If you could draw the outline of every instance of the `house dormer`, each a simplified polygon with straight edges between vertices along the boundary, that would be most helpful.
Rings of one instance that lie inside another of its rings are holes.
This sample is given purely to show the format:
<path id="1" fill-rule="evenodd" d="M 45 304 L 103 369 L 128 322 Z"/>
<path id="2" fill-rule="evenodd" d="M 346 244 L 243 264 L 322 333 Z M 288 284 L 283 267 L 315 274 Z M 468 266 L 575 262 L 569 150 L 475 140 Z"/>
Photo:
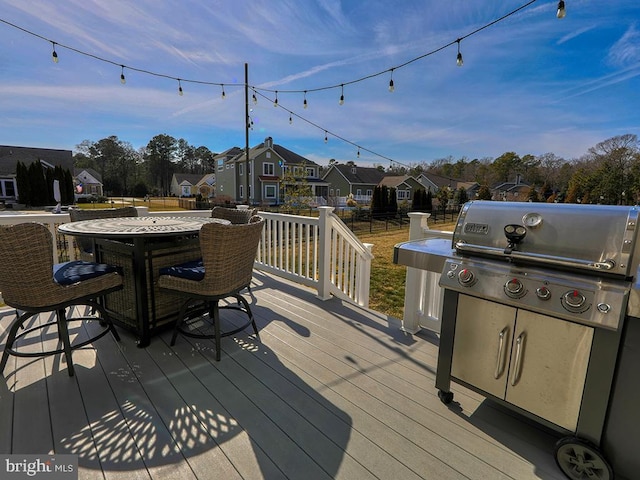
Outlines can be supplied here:
<path id="1" fill-rule="evenodd" d="M 266 139 L 265 137 L 264 146 L 266 148 L 273 148 L 273 141 L 272 137 L 267 137 Z"/>

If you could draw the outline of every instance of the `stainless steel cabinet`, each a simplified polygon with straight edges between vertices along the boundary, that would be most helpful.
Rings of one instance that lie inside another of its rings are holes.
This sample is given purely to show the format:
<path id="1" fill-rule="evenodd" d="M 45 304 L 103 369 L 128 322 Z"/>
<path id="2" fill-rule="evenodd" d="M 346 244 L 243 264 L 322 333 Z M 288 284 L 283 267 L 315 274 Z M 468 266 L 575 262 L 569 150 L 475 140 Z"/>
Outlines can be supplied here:
<path id="1" fill-rule="evenodd" d="M 465 295 L 459 295 L 451 368 L 452 376 L 474 387 L 571 431 L 576 430 L 593 337 L 594 328 Z"/>

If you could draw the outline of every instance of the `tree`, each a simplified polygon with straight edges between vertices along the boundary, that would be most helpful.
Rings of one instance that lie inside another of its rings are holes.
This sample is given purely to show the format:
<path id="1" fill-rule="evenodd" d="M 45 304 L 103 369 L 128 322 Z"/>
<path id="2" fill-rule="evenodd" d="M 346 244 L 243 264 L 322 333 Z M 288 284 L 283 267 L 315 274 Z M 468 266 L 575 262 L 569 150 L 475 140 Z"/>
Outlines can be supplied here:
<path id="1" fill-rule="evenodd" d="M 492 167 L 493 170 L 496 174 L 499 181 L 506 182 L 515 174 L 519 173 L 519 170 L 522 166 L 522 159 L 514 152 L 507 152 L 494 160 Z"/>
<path id="2" fill-rule="evenodd" d="M 170 182 L 175 169 L 175 156 L 177 148 L 177 142 L 175 138 L 165 134 L 162 134 L 154 136 L 147 145 L 145 159 L 148 165 L 148 172 L 149 170 L 151 184 L 158 188 L 162 195 L 168 195 L 170 190 Z"/>
<path id="3" fill-rule="evenodd" d="M 486 185 L 481 185 L 477 193 L 477 198 L 480 200 L 491 200 L 492 196 L 490 188 L 485 184 Z"/>
<path id="4" fill-rule="evenodd" d="M 306 172 L 306 167 L 304 163 L 302 165 L 289 168 L 285 168 L 281 181 L 281 197 L 284 198 L 284 206 L 289 209 L 294 210 L 299 210 L 305 208 L 309 208 L 309 202 L 312 196 L 312 188 L 304 174 L 298 178 L 295 174 L 297 168 L 302 172 Z"/>
<path id="5" fill-rule="evenodd" d="M 466 191 L 463 187 L 459 187 L 454 194 L 454 202 L 458 205 L 462 205 L 465 203 L 469 201 L 469 199 L 468 195 Z"/>

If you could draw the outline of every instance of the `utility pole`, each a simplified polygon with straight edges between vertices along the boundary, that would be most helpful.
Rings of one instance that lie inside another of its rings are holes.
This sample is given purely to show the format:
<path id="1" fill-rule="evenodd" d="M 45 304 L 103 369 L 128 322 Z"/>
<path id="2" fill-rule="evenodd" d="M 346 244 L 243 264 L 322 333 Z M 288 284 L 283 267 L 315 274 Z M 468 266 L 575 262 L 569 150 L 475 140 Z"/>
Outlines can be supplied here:
<path id="1" fill-rule="evenodd" d="M 248 73 L 248 63 L 244 63 L 245 71 L 245 154 L 246 162 L 245 173 L 246 179 L 245 188 L 244 188 L 247 200 L 247 204 L 250 205 L 249 190 L 249 149 L 250 151 L 249 142 L 249 131 L 250 127 L 249 106 L 249 99 L 248 92 L 249 88 Z"/>

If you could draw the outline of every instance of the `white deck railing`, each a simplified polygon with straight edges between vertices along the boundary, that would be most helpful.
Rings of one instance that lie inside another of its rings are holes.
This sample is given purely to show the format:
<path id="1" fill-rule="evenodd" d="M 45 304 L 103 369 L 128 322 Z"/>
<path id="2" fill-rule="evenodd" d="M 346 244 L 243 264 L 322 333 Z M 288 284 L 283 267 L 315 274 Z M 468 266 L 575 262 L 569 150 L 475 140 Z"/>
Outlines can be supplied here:
<path id="1" fill-rule="evenodd" d="M 438 284 L 440 272 L 432 272 L 407 266 L 403 326 L 403 330 L 414 334 L 422 328 L 440 333 L 441 325 L 441 315 L 443 296 L 443 290 Z M 430 213 L 409 213 L 410 221 L 409 240 L 417 240 L 429 238 L 451 238 L 453 233 L 429 229 L 427 223 Z"/>
<path id="2" fill-rule="evenodd" d="M 256 259 L 255 267 L 315 288 L 320 299 L 329 299 L 332 295 L 362 306 L 368 307 L 372 253 L 370 244 L 363 244 L 333 212 L 333 207 L 318 207 L 319 217 L 311 217 L 260 212 L 265 219 L 266 223 Z M 67 213 L 55 214 L 0 214 L 0 225 L 28 222 L 38 222 L 46 224 L 57 240 L 53 246 L 54 259 L 65 260 L 76 260 L 76 250 L 72 242 L 57 233 L 57 225 L 71 221 Z M 147 207 L 137 207 L 140 216 L 178 215 L 183 216 L 210 216 L 210 210 L 194 210 L 163 212 L 149 212 Z"/>

